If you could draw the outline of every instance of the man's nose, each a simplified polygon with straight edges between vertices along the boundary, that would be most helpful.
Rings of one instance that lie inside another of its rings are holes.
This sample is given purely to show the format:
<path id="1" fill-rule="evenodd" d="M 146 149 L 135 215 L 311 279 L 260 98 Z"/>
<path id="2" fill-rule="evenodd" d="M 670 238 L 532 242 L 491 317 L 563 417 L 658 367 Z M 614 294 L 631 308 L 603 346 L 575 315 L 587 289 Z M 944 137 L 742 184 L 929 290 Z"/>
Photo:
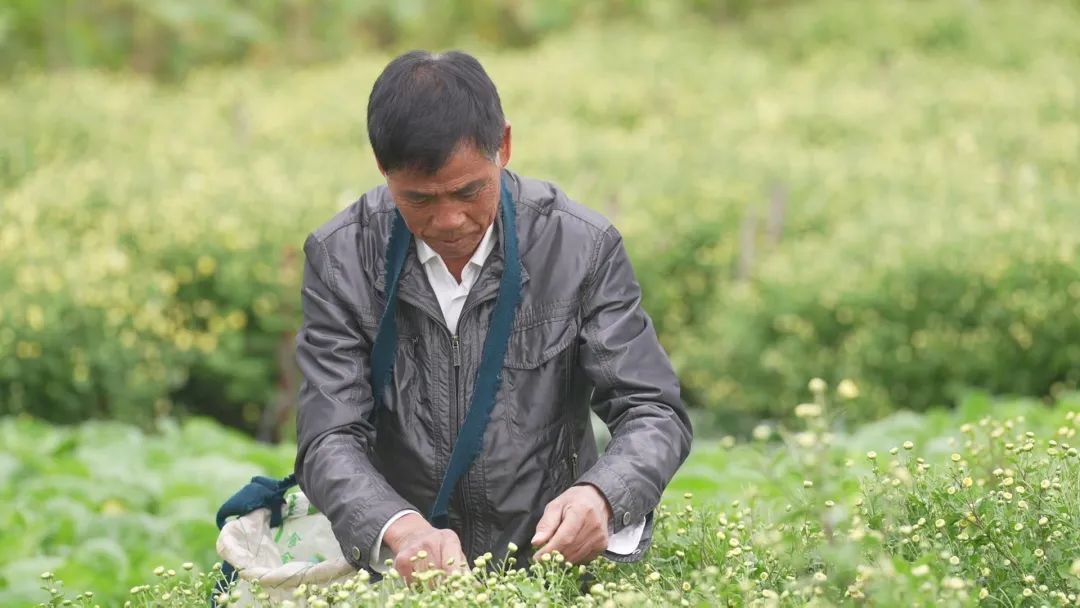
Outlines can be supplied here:
<path id="1" fill-rule="evenodd" d="M 465 226 L 467 219 L 465 213 L 460 209 L 455 206 L 448 206 L 439 210 L 435 215 L 433 223 L 436 230 L 442 233 L 452 233 Z"/>

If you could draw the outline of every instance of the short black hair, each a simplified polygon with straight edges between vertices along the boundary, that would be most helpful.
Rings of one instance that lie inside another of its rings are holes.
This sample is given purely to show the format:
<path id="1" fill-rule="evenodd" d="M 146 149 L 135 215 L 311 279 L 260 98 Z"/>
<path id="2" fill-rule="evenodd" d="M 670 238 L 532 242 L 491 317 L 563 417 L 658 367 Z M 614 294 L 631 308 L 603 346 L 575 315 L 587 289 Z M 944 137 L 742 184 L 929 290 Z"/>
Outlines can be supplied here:
<path id="1" fill-rule="evenodd" d="M 479 62 L 467 53 L 456 51 L 442 53 L 414 50 L 399 56 L 389 63 L 375 82 L 369 98 L 367 119 L 368 135 L 375 157 L 383 169 L 388 172 L 398 169 L 418 170 L 428 174 L 436 173 L 460 144 L 471 141 L 484 156 L 494 158 L 501 145 L 505 120 L 497 89 Z"/>

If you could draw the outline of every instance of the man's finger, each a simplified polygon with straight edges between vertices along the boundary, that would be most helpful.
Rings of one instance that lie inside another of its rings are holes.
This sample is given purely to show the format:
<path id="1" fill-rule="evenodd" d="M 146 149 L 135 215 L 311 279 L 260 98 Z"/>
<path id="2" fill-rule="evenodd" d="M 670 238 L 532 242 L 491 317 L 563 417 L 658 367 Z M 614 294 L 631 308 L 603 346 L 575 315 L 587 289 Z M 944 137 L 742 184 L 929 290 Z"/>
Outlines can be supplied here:
<path id="1" fill-rule="evenodd" d="M 427 565 L 431 558 L 431 551 L 425 546 L 421 546 L 421 548 L 413 552 L 408 559 L 408 568 L 410 571 L 410 576 L 405 576 L 406 582 L 411 582 L 412 576 L 425 571 L 429 568 Z"/>
<path id="2" fill-rule="evenodd" d="M 448 573 L 458 569 L 468 567 L 467 559 L 464 554 L 457 535 L 451 532 L 444 537 L 440 550 L 440 560 L 438 567 Z M 452 559 L 454 563 L 447 563 Z"/>
<path id="3" fill-rule="evenodd" d="M 602 553 L 607 544 L 607 536 L 606 532 L 594 531 L 588 531 L 584 525 L 580 532 L 574 547 L 568 549 L 568 553 L 564 553 L 564 556 L 569 563 L 576 564 L 587 563 Z"/>
<path id="4" fill-rule="evenodd" d="M 459 571 L 464 572 L 468 572 L 470 568 L 468 559 L 461 551 L 456 554 L 449 554 L 449 556 L 444 562 L 443 570 L 448 574 Z M 453 560 L 452 564 L 448 563 L 451 559 Z"/>
<path id="5" fill-rule="evenodd" d="M 432 543 L 428 550 L 425 552 L 425 556 L 417 561 L 417 571 L 425 571 L 430 570 L 434 567 L 438 567 L 441 562 L 441 546 Z"/>
<path id="6" fill-rule="evenodd" d="M 397 556 L 394 561 L 394 568 L 404 579 L 407 582 L 411 581 L 413 571 L 412 562 L 403 554 Z"/>
<path id="7" fill-rule="evenodd" d="M 584 521 L 584 515 L 579 511 L 572 509 L 567 509 L 563 514 L 561 522 L 549 541 L 537 552 L 538 556 L 542 555 L 551 551 L 557 550 L 565 556 L 571 543 L 575 541 L 582 528 Z"/>
<path id="8" fill-rule="evenodd" d="M 546 506 L 544 513 L 537 525 L 535 534 L 531 541 L 532 546 L 545 544 L 551 538 L 555 531 L 559 527 L 563 514 L 563 503 L 556 498 Z"/>

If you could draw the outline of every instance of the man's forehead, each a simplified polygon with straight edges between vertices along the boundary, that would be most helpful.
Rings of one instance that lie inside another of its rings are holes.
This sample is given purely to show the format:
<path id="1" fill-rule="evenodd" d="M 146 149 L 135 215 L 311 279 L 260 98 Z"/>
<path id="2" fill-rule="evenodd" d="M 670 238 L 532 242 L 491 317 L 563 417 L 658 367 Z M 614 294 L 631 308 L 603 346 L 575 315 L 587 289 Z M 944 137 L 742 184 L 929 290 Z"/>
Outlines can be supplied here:
<path id="1" fill-rule="evenodd" d="M 434 173 L 405 168 L 393 171 L 387 176 L 392 185 L 399 191 L 430 195 L 447 193 L 482 184 L 490 179 L 493 163 L 473 146 L 462 146 L 453 153 L 442 166 Z"/>

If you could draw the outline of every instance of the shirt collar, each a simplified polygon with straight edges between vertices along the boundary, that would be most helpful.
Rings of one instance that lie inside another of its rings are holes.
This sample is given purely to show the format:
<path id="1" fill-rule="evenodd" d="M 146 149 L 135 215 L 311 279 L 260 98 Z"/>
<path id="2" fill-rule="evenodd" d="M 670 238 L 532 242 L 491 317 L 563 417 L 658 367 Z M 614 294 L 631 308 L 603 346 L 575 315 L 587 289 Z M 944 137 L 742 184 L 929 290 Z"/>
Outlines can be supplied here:
<path id="1" fill-rule="evenodd" d="M 468 262 L 481 268 L 494 248 L 494 240 L 493 235 L 495 222 L 491 222 L 476 250 Z M 416 241 L 418 259 L 423 266 L 439 256 L 430 246 L 421 239 L 417 238 Z"/>

